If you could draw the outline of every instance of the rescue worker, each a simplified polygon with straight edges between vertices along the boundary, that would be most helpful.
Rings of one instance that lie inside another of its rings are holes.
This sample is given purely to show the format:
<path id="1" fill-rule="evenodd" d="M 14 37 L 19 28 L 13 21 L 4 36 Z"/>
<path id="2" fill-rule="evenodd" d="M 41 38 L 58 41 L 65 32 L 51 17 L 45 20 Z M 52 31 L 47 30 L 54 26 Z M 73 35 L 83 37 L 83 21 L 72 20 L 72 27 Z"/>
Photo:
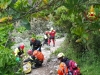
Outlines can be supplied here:
<path id="1" fill-rule="evenodd" d="M 48 37 L 49 31 L 45 31 L 44 38 L 43 46 L 45 44 L 49 45 L 48 44 Z"/>
<path id="2" fill-rule="evenodd" d="M 32 47 L 32 51 L 37 50 L 39 50 L 41 53 L 41 45 L 42 47 L 41 41 L 34 38 L 31 38 L 30 41 L 30 46 Z"/>
<path id="3" fill-rule="evenodd" d="M 33 50 L 28 50 L 28 52 L 27 52 L 30 57 L 27 59 L 23 61 L 26 62 L 30 61 L 32 64 L 34 61 L 35 64 L 33 68 L 32 66 L 33 69 L 41 67 L 44 60 L 44 56 L 43 53 L 37 50 L 31 51 Z"/>
<path id="4" fill-rule="evenodd" d="M 58 71 L 58 75 L 81 75 L 80 69 L 75 61 L 69 59 L 65 57 L 63 56 L 65 56 L 64 53 L 59 53 L 57 56 L 57 57 L 60 62 L 59 68 Z"/>
<path id="5" fill-rule="evenodd" d="M 49 29 L 51 30 L 49 33 L 49 37 L 50 35 L 48 42 L 49 47 L 50 45 L 50 43 L 52 39 L 53 45 L 54 47 L 55 45 L 55 36 L 56 32 L 53 28 Z"/>
<path id="6" fill-rule="evenodd" d="M 23 57 L 24 53 L 24 44 L 22 44 L 18 46 L 14 51 L 15 56 L 19 57 Z"/>
<path id="7" fill-rule="evenodd" d="M 65 63 L 64 64 L 63 57 L 66 56 L 62 53 L 59 53 L 57 56 L 58 59 L 60 63 L 59 65 L 58 72 L 57 70 L 58 75 L 68 75 L 68 69 Z"/>

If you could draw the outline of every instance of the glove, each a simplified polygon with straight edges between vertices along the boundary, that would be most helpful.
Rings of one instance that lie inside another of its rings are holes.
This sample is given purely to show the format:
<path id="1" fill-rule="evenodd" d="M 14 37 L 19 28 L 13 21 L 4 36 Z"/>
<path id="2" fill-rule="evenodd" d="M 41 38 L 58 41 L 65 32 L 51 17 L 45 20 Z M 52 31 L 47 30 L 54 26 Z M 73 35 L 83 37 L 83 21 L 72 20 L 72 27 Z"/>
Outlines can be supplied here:
<path id="1" fill-rule="evenodd" d="M 39 51 L 40 48 L 36 49 Z"/>

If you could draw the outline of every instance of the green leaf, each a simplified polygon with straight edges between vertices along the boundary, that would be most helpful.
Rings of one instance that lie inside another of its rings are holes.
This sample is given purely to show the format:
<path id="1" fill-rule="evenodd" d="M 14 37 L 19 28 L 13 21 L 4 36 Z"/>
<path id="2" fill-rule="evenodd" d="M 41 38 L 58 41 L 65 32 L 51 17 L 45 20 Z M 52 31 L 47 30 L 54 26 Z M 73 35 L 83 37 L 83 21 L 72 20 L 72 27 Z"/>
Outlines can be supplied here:
<path id="1" fill-rule="evenodd" d="M 86 39 L 88 38 L 88 34 L 84 33 L 83 35 L 82 33 L 82 37 Z"/>
<path id="2" fill-rule="evenodd" d="M 20 22 L 20 24 L 26 28 L 28 30 L 32 29 L 31 28 L 29 21 L 26 19 L 22 19 Z"/>
<path id="3" fill-rule="evenodd" d="M 3 1 L 5 0 L 0 0 L 0 8 L 2 9 L 6 9 L 8 6 L 12 1 L 13 0 L 9 0 Z"/>
<path id="4" fill-rule="evenodd" d="M 98 16 L 100 11 L 99 10 L 98 8 L 95 8 L 96 15 Z"/>
<path id="5" fill-rule="evenodd" d="M 73 28 L 75 27 L 71 28 L 71 33 L 75 34 L 79 36 L 81 36 L 83 33 L 84 32 L 83 27 L 78 27 L 80 26 L 77 27 Z"/>

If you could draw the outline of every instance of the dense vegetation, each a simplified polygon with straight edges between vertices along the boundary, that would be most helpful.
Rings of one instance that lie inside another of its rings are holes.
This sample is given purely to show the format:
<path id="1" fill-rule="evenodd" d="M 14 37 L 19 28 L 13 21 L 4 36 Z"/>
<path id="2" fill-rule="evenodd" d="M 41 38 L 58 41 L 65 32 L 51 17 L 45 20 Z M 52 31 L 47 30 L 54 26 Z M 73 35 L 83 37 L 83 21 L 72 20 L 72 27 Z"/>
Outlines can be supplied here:
<path id="1" fill-rule="evenodd" d="M 44 20 L 46 20 L 53 21 L 55 24 L 55 26 L 60 27 L 63 32 L 67 33 L 66 41 L 67 42 L 63 44 L 67 45 L 67 49 L 66 46 L 65 46 L 62 48 L 65 53 L 71 58 L 75 59 L 80 64 L 83 75 L 89 75 L 93 74 L 95 75 L 99 75 L 99 66 L 98 68 L 100 61 L 99 57 L 100 55 L 100 45 L 99 41 L 100 35 L 100 22 L 99 24 L 100 18 L 100 1 L 98 0 L 57 0 L 0 0 L 0 53 L 1 53 L 0 57 L 2 58 L 0 61 L 0 74 L 3 75 L 7 74 L 12 75 L 14 74 L 14 71 L 12 71 L 12 68 L 16 68 L 12 65 L 16 65 L 15 57 L 12 55 L 12 51 L 10 49 L 11 45 L 13 44 L 10 37 L 11 37 L 11 33 L 14 28 L 15 30 L 15 23 L 18 21 L 20 21 L 20 25 L 27 27 L 25 28 L 27 29 L 31 29 L 29 21 L 30 23 L 31 18 L 40 18 Z M 90 13 L 93 12 L 93 13 L 91 16 Z M 4 59 L 6 60 L 8 61 L 4 61 Z M 4 69 L 7 68 L 7 70 Z M 94 68 L 95 66 L 95 70 Z M 10 67 L 11 66 L 13 67 Z"/>
<path id="2" fill-rule="evenodd" d="M 60 52 L 58 51 L 63 51 L 66 55 L 68 57 L 77 61 L 79 64 L 81 68 L 82 74 L 85 75 L 99 75 L 100 71 L 99 73 L 99 66 L 98 68 L 100 61 L 99 57 L 100 55 L 99 41 L 100 35 L 99 36 L 100 32 L 100 22 L 99 24 L 100 18 L 100 6 L 99 1 L 95 0 L 97 1 L 88 0 L 90 1 L 86 0 L 82 0 L 78 1 L 79 0 L 72 0 L 74 1 L 68 0 L 70 1 L 66 0 L 69 1 L 64 4 L 67 4 L 57 9 L 56 15 L 54 19 L 55 24 L 60 26 L 64 28 L 64 29 L 67 33 L 66 42 L 63 44 L 66 46 L 61 47 L 56 53 Z M 88 17 L 88 13 L 92 11 L 93 10 L 96 14 L 95 18 L 92 18 Z M 92 6 L 93 4 L 94 8 Z"/>

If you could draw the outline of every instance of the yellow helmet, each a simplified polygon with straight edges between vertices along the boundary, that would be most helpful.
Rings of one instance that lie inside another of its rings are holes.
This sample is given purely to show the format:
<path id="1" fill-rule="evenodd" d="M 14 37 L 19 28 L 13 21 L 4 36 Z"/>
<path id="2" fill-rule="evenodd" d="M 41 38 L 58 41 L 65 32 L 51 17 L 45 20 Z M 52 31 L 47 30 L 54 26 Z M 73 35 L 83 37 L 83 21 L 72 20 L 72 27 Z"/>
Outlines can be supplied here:
<path id="1" fill-rule="evenodd" d="M 61 57 L 65 56 L 64 53 L 62 53 L 62 52 L 58 54 L 57 57 L 57 58 L 61 58 Z"/>

